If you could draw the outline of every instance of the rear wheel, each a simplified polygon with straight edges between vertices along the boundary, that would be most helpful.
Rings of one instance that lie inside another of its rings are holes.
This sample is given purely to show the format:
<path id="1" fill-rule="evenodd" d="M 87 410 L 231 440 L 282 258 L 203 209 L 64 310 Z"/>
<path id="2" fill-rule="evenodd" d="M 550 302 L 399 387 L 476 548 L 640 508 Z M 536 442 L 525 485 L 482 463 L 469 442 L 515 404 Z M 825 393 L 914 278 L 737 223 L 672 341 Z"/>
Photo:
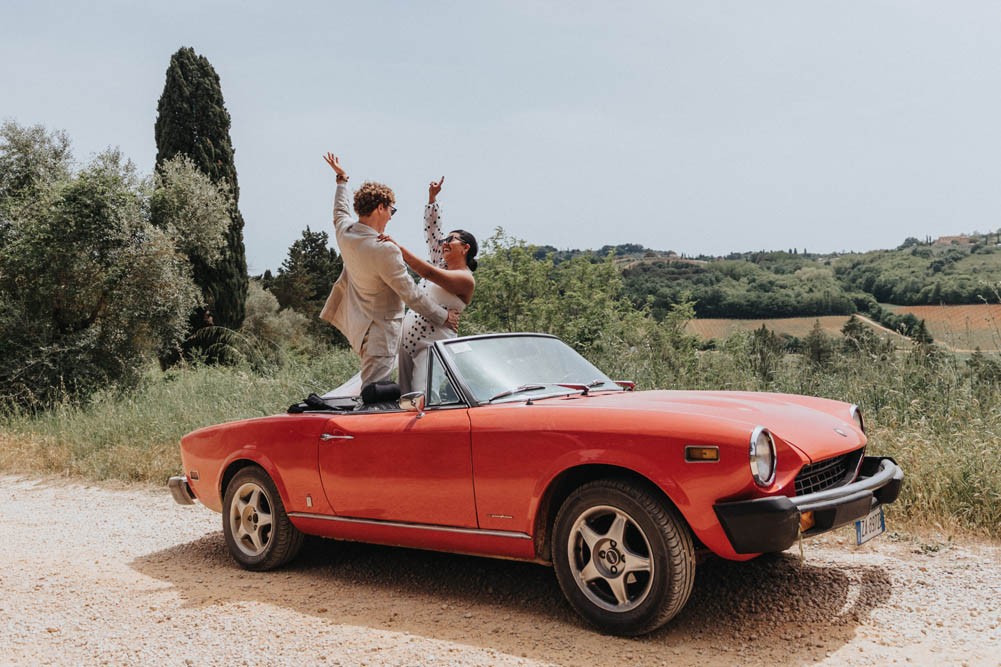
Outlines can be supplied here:
<path id="1" fill-rule="evenodd" d="M 227 545 L 235 560 L 246 569 L 258 571 L 274 569 L 290 561 L 296 556 L 302 545 L 303 535 L 289 520 L 276 487 L 268 475 L 259 467 L 248 467 L 236 474 L 227 487 L 223 505 L 223 528 Z"/>
<path id="2" fill-rule="evenodd" d="M 689 598 L 694 580 L 695 560 L 692 539 L 687 527 L 672 507 L 645 489 L 623 481 L 601 480 L 583 486 L 568 497 L 557 515 L 552 550 L 553 561 L 560 586 L 571 605 L 586 619 L 603 631 L 621 635 L 639 635 L 660 627 L 681 610 Z"/>

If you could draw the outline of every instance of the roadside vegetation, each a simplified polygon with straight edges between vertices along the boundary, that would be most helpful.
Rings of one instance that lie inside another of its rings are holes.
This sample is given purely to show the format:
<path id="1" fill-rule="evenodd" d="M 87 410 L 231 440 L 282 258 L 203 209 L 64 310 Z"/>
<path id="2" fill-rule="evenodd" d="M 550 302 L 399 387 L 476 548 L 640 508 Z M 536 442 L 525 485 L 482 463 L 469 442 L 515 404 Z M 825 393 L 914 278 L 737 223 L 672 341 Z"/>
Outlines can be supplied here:
<path id="1" fill-rule="evenodd" d="M 338 386 L 357 370 L 358 362 L 340 334 L 316 316 L 343 265 L 326 232 L 306 228 L 275 275 L 247 276 L 229 117 L 218 76 L 207 59 L 183 47 L 171 59 L 155 129 L 158 151 L 153 173 L 145 175 L 113 148 L 79 165 L 64 134 L 7 122 L 0 125 L 0 470 L 160 484 L 179 470 L 178 440 L 189 430 L 219 422 L 278 413 L 309 395 Z M 992 343 L 959 356 L 934 342 L 919 304 L 998 302 L 1001 279 L 1001 233 L 976 234 L 941 243 L 910 238 L 895 250 L 824 257 L 803 251 L 734 253 L 724 258 L 688 258 L 627 243 L 590 252 L 528 245 L 499 231 L 482 242 L 476 297 L 461 319 L 460 335 L 497 331 L 538 331 L 556 334 L 614 378 L 635 380 L 639 388 L 773 391 L 821 396 L 858 403 L 867 419 L 871 452 L 895 457 L 907 473 L 901 501 L 888 510 L 894 520 L 1001 538 L 1001 337 L 995 317 L 965 326 L 966 341 Z M 699 337 L 690 323 L 696 318 L 799 318 L 782 334 L 763 324 Z M 882 332 L 854 315 L 864 315 L 894 333 Z"/>
<path id="2" fill-rule="evenodd" d="M 1001 368 L 996 356 L 979 353 L 963 360 L 932 343 L 884 339 L 856 320 L 849 320 L 836 337 L 817 326 L 794 344 L 765 328 L 734 334 L 709 350 L 684 328 L 692 313 L 691 304 L 682 303 L 660 320 L 630 306 L 622 294 L 622 280 L 611 259 L 594 262 L 585 256 L 558 263 L 533 257 L 533 247 L 498 234 L 486 242 L 478 276 L 477 298 L 462 320 L 461 333 L 515 330 L 549 331 L 561 336 L 614 378 L 635 380 L 641 388 L 744 390 L 808 394 L 859 403 L 866 418 L 871 452 L 895 457 L 908 474 L 900 501 L 888 510 L 891 522 L 1001 538 Z M 352 351 L 311 338 L 306 318 L 280 306 L 271 294 L 252 282 L 245 328 L 229 335 L 230 364 L 185 363 L 163 373 L 152 361 L 139 384 L 124 390 L 110 385 L 85 401 L 68 397 L 41 411 L 8 406 L 0 416 L 0 469 L 157 483 L 179 472 L 178 439 L 194 428 L 229 420 L 277 413 L 314 391 L 320 393 L 340 384 L 358 369 Z"/>

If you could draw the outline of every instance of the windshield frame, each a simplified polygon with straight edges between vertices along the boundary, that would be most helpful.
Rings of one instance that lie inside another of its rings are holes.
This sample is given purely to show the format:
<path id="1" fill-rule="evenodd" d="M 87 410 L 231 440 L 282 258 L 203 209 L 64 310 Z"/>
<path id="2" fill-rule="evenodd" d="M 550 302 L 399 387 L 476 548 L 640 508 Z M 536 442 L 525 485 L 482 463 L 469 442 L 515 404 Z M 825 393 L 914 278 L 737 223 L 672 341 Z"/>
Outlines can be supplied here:
<path id="1" fill-rule="evenodd" d="M 577 389 L 566 387 L 561 388 L 557 383 L 547 387 L 548 391 L 537 394 L 522 394 L 516 395 L 492 402 L 488 400 L 477 401 L 473 392 L 459 370 L 455 366 L 452 362 L 451 354 L 446 351 L 447 346 L 461 342 L 497 338 L 548 338 L 556 340 L 565 345 L 564 341 L 555 335 L 533 332 L 513 332 L 511 333 L 496 333 L 467 336 L 438 340 L 433 343 L 439 358 L 456 384 L 460 392 L 470 407 L 504 404 L 538 400 L 581 393 Z M 608 377 L 601 369 L 596 369 L 604 375 Z M 615 389 L 622 391 L 621 386 Z"/>

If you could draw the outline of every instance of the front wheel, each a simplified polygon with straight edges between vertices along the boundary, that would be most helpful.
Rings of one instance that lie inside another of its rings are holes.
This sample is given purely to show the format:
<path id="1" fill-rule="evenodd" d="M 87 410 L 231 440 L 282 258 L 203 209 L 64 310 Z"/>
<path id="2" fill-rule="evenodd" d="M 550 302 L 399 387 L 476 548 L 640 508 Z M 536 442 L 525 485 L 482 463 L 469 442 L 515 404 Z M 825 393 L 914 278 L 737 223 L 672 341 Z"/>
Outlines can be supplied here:
<path id="1" fill-rule="evenodd" d="M 227 486 L 223 506 L 223 529 L 227 545 L 236 562 L 245 569 L 259 571 L 274 569 L 292 560 L 301 548 L 304 536 L 289 520 L 276 487 L 268 475 L 259 467 L 248 467 L 237 473 Z"/>
<path id="2" fill-rule="evenodd" d="M 603 631 L 613 634 L 631 636 L 649 632 L 664 624 L 681 610 L 689 598 L 694 580 L 695 560 L 692 539 L 687 527 L 671 506 L 645 489 L 623 481 L 601 480 L 586 484 L 569 496 L 556 516 L 552 555 L 558 581 L 569 602 L 579 614 Z"/>

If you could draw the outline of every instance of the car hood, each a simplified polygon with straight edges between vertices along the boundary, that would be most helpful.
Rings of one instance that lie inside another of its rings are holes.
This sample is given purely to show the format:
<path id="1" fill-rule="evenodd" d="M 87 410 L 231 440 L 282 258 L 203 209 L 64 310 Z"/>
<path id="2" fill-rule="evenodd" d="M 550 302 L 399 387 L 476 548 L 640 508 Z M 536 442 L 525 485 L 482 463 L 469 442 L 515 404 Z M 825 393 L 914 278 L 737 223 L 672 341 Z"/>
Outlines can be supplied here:
<path id="1" fill-rule="evenodd" d="M 735 427 L 742 431 L 746 428 L 748 436 L 755 426 L 762 426 L 815 461 L 856 449 L 866 443 L 865 437 L 855 426 L 850 417 L 849 404 L 832 400 L 794 395 L 758 392 L 670 391 L 640 391 L 630 392 L 600 393 L 578 399 L 574 404 L 594 409 L 624 410 L 654 413 L 667 418 L 670 423 L 701 430 L 708 424 L 726 425 L 725 431 L 733 433 Z"/>

